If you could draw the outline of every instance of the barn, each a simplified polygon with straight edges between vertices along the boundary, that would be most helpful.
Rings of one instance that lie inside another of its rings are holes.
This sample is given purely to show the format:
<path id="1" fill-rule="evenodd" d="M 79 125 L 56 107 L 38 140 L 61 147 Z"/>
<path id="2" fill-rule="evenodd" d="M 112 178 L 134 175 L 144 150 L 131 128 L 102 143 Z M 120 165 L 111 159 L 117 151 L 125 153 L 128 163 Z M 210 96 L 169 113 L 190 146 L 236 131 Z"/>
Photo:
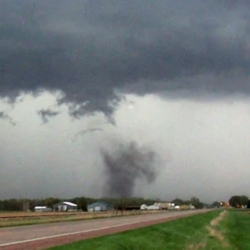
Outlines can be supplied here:
<path id="1" fill-rule="evenodd" d="M 51 208 L 49 208 L 46 206 L 35 206 L 34 209 L 35 212 L 42 212 L 51 211 Z"/>
<path id="2" fill-rule="evenodd" d="M 88 205 L 87 208 L 88 212 L 94 212 L 103 211 L 107 211 L 114 210 L 114 209 L 113 205 L 111 205 L 101 201 L 99 201 Z"/>
<path id="3" fill-rule="evenodd" d="M 65 202 L 56 203 L 58 204 L 53 205 L 53 210 L 56 211 L 64 212 L 67 211 L 77 211 L 77 205 L 71 202 L 63 201 Z"/>

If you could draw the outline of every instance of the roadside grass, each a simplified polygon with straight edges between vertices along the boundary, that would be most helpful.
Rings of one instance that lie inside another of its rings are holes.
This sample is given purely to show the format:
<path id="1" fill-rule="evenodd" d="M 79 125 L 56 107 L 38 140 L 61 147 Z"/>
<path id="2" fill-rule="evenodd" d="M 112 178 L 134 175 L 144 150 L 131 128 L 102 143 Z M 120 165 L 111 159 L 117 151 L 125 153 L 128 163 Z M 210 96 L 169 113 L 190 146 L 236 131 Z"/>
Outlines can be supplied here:
<path id="1" fill-rule="evenodd" d="M 211 221 L 219 216 L 222 210 L 215 210 L 217 211 L 212 211 L 202 214 L 194 215 L 176 220 L 165 223 L 134 230 L 122 233 L 81 241 L 61 246 L 50 248 L 52 250 L 73 250 L 77 249 L 92 250 L 140 250 L 163 249 L 174 250 L 213 249 L 223 249 L 217 247 L 221 244 L 211 238 L 209 245 L 210 248 L 207 248 L 207 242 L 210 238 L 207 228 Z"/>
<path id="2" fill-rule="evenodd" d="M 224 223 L 228 218 L 230 215 L 228 211 L 223 209 L 219 216 L 212 220 L 206 228 L 208 232 L 206 239 L 206 246 L 203 248 L 198 248 L 201 249 L 206 249 L 208 250 L 213 249 L 218 250 L 216 249 L 223 250 L 233 250 L 233 249 L 230 243 L 225 234 L 225 232 L 226 228 Z"/>
<path id="3" fill-rule="evenodd" d="M 0 228 L 7 227 L 22 226 L 39 224 L 52 223 L 60 222 L 77 221 L 84 220 L 99 219 L 106 218 L 121 217 L 121 213 L 112 212 L 104 213 L 106 212 L 98 213 L 84 213 L 80 212 L 74 213 L 54 213 L 50 215 L 45 214 L 41 214 L 33 212 L 34 213 L 16 213 L 12 215 L 11 213 L 3 213 L 1 218 L 0 216 Z M 131 211 L 129 212 L 124 212 L 124 216 L 130 216 L 147 214 L 154 213 L 152 212 Z"/>
<path id="4" fill-rule="evenodd" d="M 243 212 L 231 210 L 223 221 L 221 222 L 220 227 L 231 246 L 231 249 L 236 250 L 249 250 L 250 248 L 250 216 L 249 211 L 241 211 Z"/>

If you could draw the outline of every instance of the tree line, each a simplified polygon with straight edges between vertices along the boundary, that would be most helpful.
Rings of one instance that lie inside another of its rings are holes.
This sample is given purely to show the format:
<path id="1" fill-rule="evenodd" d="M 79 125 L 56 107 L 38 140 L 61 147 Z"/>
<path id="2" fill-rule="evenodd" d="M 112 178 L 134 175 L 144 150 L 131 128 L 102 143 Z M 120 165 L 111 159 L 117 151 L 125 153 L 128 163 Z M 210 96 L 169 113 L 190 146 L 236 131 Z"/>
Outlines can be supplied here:
<path id="1" fill-rule="evenodd" d="M 62 199 L 54 197 L 47 197 L 49 198 L 41 199 L 10 199 L 0 200 L 0 211 L 23 211 L 23 204 L 27 201 L 29 205 L 28 209 L 32 211 L 33 211 L 35 206 L 45 206 L 49 208 L 53 208 L 53 205 L 63 201 L 68 201 L 77 204 L 78 210 L 87 211 L 87 205 L 101 200 L 102 201 L 107 203 L 113 205 L 115 209 L 119 207 L 122 202 L 123 206 L 139 206 L 144 203 L 145 204 L 150 205 L 154 203 L 156 199 L 149 199 L 134 197 L 123 199 L 121 203 L 121 199 L 113 198 L 107 198 L 105 197 L 97 199 L 93 198 L 85 197 L 78 197 L 67 199 Z"/>
<path id="2" fill-rule="evenodd" d="M 229 199 L 228 204 L 229 206 L 235 208 L 250 208 L 250 201 L 248 196 L 244 195 L 234 195 Z M 224 206 L 225 204 L 225 202 L 223 201 L 215 201 L 214 203 L 213 201 L 213 206 L 216 207 Z"/>
<path id="3" fill-rule="evenodd" d="M 24 202 L 28 202 L 29 206 L 29 210 L 33 211 L 35 206 L 46 206 L 49 208 L 53 208 L 53 204 L 54 205 L 62 201 L 68 201 L 77 204 L 78 210 L 87 211 L 87 205 L 101 200 L 102 201 L 114 206 L 115 210 L 122 205 L 123 207 L 132 206 L 141 206 L 142 204 L 151 205 L 156 202 L 160 202 L 160 199 L 147 199 L 139 197 L 132 197 L 121 200 L 121 199 L 105 197 L 97 199 L 93 198 L 85 197 L 77 197 L 69 199 L 62 199 L 54 197 L 49 197 L 44 199 L 10 199 L 0 200 L 0 211 L 22 211 Z M 209 208 L 214 207 L 221 207 L 221 201 L 214 201 L 213 203 L 209 204 L 202 202 L 198 197 L 193 197 L 189 200 L 185 200 L 178 198 L 176 198 L 168 202 L 173 203 L 178 206 L 191 205 L 198 209 L 205 207 Z M 235 208 L 245 206 L 249 204 L 250 209 L 250 204 L 248 196 L 244 195 L 235 195 L 230 198 L 228 202 L 231 206 Z"/>
<path id="4" fill-rule="evenodd" d="M 134 197 L 123 199 L 121 202 L 121 199 L 104 197 L 98 199 L 86 197 L 77 197 L 69 199 L 62 199 L 53 197 L 49 197 L 44 199 L 10 199 L 0 200 L 0 211 L 22 211 L 24 202 L 28 202 L 29 206 L 29 210 L 33 211 L 35 206 L 46 206 L 49 208 L 53 208 L 53 205 L 62 201 L 69 201 L 78 205 L 78 210 L 87 211 L 87 205 L 96 202 L 100 200 L 109 204 L 113 205 L 116 210 L 122 204 L 123 207 L 132 206 L 139 206 L 143 204 L 150 205 L 154 204 L 156 202 L 160 202 L 160 199 L 147 199 L 139 197 Z M 221 201 L 214 201 L 213 203 L 209 204 L 202 202 L 198 197 L 193 197 L 188 200 L 184 200 L 179 198 L 175 198 L 175 199 L 169 202 L 173 203 L 178 206 L 189 205 L 193 205 L 195 208 L 200 209 L 204 207 L 220 207 L 222 203 Z M 250 209 L 250 204 L 249 197 L 245 195 L 233 195 L 228 202 L 231 207 L 239 208 L 246 206 Z"/>

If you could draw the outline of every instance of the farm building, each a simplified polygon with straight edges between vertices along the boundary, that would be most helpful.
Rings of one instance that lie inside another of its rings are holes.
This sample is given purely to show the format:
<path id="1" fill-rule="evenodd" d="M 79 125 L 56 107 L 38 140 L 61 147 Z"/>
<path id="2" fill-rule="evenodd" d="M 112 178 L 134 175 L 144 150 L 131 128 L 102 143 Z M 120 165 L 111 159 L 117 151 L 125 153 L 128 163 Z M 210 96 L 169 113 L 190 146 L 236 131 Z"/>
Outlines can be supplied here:
<path id="1" fill-rule="evenodd" d="M 155 203 L 154 205 L 159 207 L 159 209 L 163 210 L 167 210 L 169 206 L 169 203 L 167 202 L 162 202 L 158 203 Z"/>
<path id="2" fill-rule="evenodd" d="M 51 211 L 51 208 L 49 208 L 46 206 L 35 206 L 34 209 L 35 212 L 46 212 Z"/>
<path id="3" fill-rule="evenodd" d="M 168 209 L 170 210 L 174 210 L 175 208 L 175 204 L 173 203 L 168 203 Z"/>
<path id="4" fill-rule="evenodd" d="M 150 210 L 158 210 L 161 208 L 157 205 L 159 204 L 155 204 L 148 206 L 147 209 Z"/>
<path id="5" fill-rule="evenodd" d="M 62 212 L 69 211 L 77 211 L 77 205 L 73 203 L 65 201 L 63 202 L 58 203 L 54 205 L 53 206 L 53 210 L 56 211 L 64 211 Z"/>
<path id="6" fill-rule="evenodd" d="M 113 206 L 101 201 L 97 201 L 99 202 L 96 202 L 87 206 L 88 213 L 89 212 L 94 212 L 103 211 L 107 211 L 114 210 L 114 207 Z"/>
<path id="7" fill-rule="evenodd" d="M 147 210 L 148 206 L 146 204 L 142 204 L 140 208 L 142 210 Z"/>
<path id="8" fill-rule="evenodd" d="M 148 206 L 146 204 L 142 204 L 140 208 L 142 210 L 163 210 L 174 209 L 175 205 L 171 203 L 167 202 L 163 202 L 157 203 L 157 202 L 152 205 Z"/>

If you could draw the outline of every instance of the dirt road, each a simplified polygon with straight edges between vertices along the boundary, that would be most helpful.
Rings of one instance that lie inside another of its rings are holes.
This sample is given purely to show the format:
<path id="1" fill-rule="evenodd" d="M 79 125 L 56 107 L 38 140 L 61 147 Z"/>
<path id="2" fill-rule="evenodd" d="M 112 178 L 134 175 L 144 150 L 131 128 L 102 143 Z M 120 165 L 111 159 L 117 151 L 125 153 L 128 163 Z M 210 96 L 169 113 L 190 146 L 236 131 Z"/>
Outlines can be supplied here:
<path id="1" fill-rule="evenodd" d="M 122 217 L 103 219 L 98 219 L 86 221 L 65 222 L 48 224 L 5 228 L 0 229 L 0 249 L 10 250 L 19 249 L 33 250 L 38 249 L 45 249 L 52 246 L 65 244 L 73 241 L 111 234 L 159 223 L 167 222 L 167 221 L 197 213 L 202 213 L 208 210 L 195 210 L 193 211 L 165 212 L 158 214 L 152 214 L 136 216 Z"/>

